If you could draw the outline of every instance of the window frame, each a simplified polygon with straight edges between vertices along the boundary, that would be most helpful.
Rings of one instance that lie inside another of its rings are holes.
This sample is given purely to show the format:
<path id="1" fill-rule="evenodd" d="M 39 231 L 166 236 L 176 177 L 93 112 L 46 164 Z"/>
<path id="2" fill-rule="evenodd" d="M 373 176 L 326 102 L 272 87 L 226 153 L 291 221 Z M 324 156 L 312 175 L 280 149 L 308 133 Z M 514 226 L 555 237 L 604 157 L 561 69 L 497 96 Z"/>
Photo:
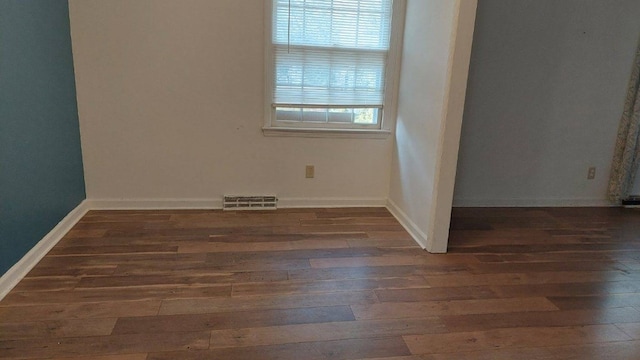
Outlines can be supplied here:
<path id="1" fill-rule="evenodd" d="M 385 72 L 385 84 L 383 106 L 379 111 L 383 112 L 379 119 L 379 124 L 375 125 L 354 126 L 350 124 L 320 123 L 310 125 L 303 123 L 293 123 L 288 126 L 278 123 L 275 119 L 276 108 L 272 105 L 273 95 L 273 83 L 275 74 L 274 53 L 274 47 L 272 42 L 273 0 L 266 0 L 264 13 L 265 27 L 264 31 L 265 39 L 264 45 L 265 49 L 264 70 L 264 117 L 263 132 L 265 136 L 292 136 L 315 137 L 342 137 L 387 138 L 392 132 L 397 112 L 397 103 L 400 73 L 400 66 L 406 6 L 406 0 L 393 0 L 391 26 L 390 41 Z"/>

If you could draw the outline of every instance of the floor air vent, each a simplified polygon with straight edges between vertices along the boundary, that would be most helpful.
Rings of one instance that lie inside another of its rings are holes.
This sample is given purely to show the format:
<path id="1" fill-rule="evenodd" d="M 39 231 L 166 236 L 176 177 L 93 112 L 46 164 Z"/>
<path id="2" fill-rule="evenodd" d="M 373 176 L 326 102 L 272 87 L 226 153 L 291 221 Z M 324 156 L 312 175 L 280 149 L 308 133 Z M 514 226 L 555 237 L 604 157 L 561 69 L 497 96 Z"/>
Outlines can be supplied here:
<path id="1" fill-rule="evenodd" d="M 623 207 L 634 208 L 640 208 L 640 196 L 636 195 L 632 195 L 622 200 L 622 205 Z"/>
<path id="2" fill-rule="evenodd" d="M 277 196 L 237 196 L 225 195 L 223 201 L 223 210 L 275 210 L 277 207 Z"/>

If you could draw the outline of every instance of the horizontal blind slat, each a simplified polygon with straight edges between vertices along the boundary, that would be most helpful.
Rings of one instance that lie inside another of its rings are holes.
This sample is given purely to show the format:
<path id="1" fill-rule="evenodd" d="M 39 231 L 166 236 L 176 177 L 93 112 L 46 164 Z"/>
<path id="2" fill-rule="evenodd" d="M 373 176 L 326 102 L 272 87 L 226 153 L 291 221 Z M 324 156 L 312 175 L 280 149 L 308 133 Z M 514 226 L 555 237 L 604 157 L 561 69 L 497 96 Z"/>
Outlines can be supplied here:
<path id="1" fill-rule="evenodd" d="M 277 44 L 285 44 L 289 42 L 293 45 L 310 44 L 337 47 L 347 47 L 388 49 L 391 29 L 391 0 L 353 0 L 349 1 L 325 0 L 292 0 L 290 9 L 288 0 L 275 0 L 273 42 Z"/>
<path id="2" fill-rule="evenodd" d="M 366 105 L 383 106 L 385 72 L 391 25 L 391 0 L 291 0 L 291 9 L 288 0 L 274 0 L 273 25 L 274 63 L 275 65 L 273 99 L 274 104 L 295 104 L 348 105 L 361 106 Z"/>

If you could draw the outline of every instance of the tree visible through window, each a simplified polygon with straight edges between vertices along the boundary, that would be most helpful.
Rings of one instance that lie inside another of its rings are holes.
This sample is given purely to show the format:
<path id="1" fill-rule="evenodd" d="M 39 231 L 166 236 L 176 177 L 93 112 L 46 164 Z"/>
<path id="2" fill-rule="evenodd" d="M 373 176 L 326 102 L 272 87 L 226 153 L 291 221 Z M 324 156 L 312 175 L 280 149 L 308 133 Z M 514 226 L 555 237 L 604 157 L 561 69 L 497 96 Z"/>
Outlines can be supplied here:
<path id="1" fill-rule="evenodd" d="M 380 129 L 385 96 L 385 89 L 391 33 L 392 0 L 273 0 L 271 46 L 273 59 L 272 113 L 271 126 L 291 127 L 368 128 Z"/>

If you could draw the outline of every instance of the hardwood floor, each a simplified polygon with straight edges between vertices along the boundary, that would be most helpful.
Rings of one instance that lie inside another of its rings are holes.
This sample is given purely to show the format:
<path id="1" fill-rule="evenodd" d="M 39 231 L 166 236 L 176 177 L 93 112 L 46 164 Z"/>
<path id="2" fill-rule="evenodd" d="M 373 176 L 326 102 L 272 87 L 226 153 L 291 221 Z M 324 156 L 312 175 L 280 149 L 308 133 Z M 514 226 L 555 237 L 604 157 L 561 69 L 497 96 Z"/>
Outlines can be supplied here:
<path id="1" fill-rule="evenodd" d="M 453 209 L 449 255 L 435 255 L 422 251 L 386 209 L 297 209 L 268 212 L 180 211 L 91 211 L 65 237 L 0 303 L 0 359 L 150 360 L 171 359 L 365 359 L 407 360 L 464 359 L 640 359 L 640 211 L 613 208 Z"/>

